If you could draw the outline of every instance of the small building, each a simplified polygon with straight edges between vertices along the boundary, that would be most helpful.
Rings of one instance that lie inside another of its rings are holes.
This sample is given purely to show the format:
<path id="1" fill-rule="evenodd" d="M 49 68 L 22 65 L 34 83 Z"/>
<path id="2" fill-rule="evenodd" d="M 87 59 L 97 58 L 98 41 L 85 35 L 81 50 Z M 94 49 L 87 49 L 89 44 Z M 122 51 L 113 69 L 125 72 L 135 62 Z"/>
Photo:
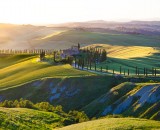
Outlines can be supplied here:
<path id="1" fill-rule="evenodd" d="M 63 59 L 67 57 L 68 56 L 72 56 L 78 54 L 79 54 L 80 50 L 79 51 L 80 47 L 78 43 L 78 46 L 71 46 L 71 48 L 63 50 L 61 54 L 61 58 Z"/>

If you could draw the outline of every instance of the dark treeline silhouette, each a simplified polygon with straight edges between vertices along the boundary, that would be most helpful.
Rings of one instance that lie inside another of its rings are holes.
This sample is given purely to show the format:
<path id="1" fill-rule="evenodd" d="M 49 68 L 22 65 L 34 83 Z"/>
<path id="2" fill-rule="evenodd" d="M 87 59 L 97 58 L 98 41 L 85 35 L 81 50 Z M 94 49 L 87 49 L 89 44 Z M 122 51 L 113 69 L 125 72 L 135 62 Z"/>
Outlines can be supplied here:
<path id="1" fill-rule="evenodd" d="M 0 54 L 39 54 L 43 52 L 45 52 L 45 54 L 53 54 L 54 50 L 52 49 L 28 49 L 20 50 L 6 49 L 2 49 L 1 51 L 0 49 Z"/>

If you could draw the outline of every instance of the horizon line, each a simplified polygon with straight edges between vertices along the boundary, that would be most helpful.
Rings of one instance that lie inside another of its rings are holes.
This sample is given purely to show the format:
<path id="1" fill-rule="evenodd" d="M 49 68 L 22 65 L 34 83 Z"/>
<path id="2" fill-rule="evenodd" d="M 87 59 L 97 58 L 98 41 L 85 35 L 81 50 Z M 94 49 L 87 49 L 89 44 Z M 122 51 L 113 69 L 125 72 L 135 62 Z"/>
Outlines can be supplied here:
<path id="1" fill-rule="evenodd" d="M 142 20 L 137 20 L 139 19 L 135 20 L 137 19 L 133 20 L 109 20 L 97 19 L 97 20 L 92 20 L 78 21 L 71 21 L 61 22 L 57 22 L 53 23 L 55 22 L 51 23 L 16 23 L 12 22 L 14 23 L 10 22 L 0 22 L 0 24 L 4 24 L 19 25 L 58 25 L 62 24 L 77 23 L 85 23 L 89 22 L 87 23 L 92 22 L 96 22 L 97 21 L 98 24 L 98 20 L 100 22 L 106 22 L 110 23 L 108 22 L 113 23 L 122 23 L 137 22 L 160 22 L 160 19 L 156 19 L 152 20 L 154 19 Z"/>

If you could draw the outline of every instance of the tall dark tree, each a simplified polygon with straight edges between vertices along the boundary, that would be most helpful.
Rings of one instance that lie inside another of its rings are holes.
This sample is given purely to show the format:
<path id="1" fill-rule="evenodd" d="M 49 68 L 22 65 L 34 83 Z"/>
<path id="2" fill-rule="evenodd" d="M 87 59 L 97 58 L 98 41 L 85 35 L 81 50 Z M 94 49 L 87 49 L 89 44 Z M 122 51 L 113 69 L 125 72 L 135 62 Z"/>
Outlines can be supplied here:
<path id="1" fill-rule="evenodd" d="M 45 51 L 42 51 L 40 54 L 40 59 L 41 61 L 45 59 Z"/>
<path id="2" fill-rule="evenodd" d="M 103 49 L 101 56 L 101 62 L 105 61 L 107 58 L 107 53 L 105 49 Z"/>
<path id="3" fill-rule="evenodd" d="M 53 55 L 54 61 L 55 63 L 56 61 L 56 51 L 54 51 L 53 53 L 54 57 Z"/>
<path id="4" fill-rule="evenodd" d="M 78 50 L 80 50 L 80 44 L 78 42 Z"/>

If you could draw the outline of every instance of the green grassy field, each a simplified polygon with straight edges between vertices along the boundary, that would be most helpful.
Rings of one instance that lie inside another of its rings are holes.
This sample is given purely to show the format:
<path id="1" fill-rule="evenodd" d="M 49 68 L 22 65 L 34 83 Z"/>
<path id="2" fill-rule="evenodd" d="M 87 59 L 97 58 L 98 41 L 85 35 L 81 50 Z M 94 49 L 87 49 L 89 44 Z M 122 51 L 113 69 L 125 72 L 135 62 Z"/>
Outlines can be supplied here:
<path id="1" fill-rule="evenodd" d="M 123 129 L 127 130 L 130 129 L 145 129 L 143 130 L 150 129 L 160 129 L 160 122 L 158 121 L 144 119 L 134 118 L 122 118 L 118 117 L 118 118 L 109 117 L 90 121 L 72 125 L 64 127 L 65 123 L 65 120 L 71 121 L 73 120 L 72 118 L 74 117 L 71 117 L 64 113 L 60 113 L 48 112 L 30 109 L 24 108 L 8 108 L 0 107 L 0 129 L 5 130 L 21 129 L 25 130 L 30 129 L 48 130 L 52 129 L 61 130 L 103 130 L 114 129 L 112 130 Z M 58 128 L 61 127 L 63 128 Z"/>
<path id="2" fill-rule="evenodd" d="M 152 75 L 152 68 L 156 68 L 157 70 L 157 74 L 160 73 L 158 70 L 160 70 L 159 64 L 160 60 L 160 52 L 159 48 L 148 47 L 136 46 L 119 46 L 117 45 L 115 46 L 107 44 L 95 44 L 87 46 L 85 48 L 95 47 L 103 50 L 104 48 L 107 52 L 107 60 L 101 63 L 98 63 L 97 66 L 97 70 L 101 71 L 100 70 L 101 66 L 102 67 L 104 72 L 106 72 L 106 68 L 108 67 L 109 73 L 113 73 L 113 69 L 116 74 L 120 74 L 120 66 L 121 68 L 121 72 L 123 75 L 125 70 L 125 74 L 128 75 L 128 68 L 129 70 L 131 75 L 135 75 L 136 71 L 136 67 L 138 67 L 139 71 L 139 72 L 142 76 L 144 73 L 144 66 L 147 70 L 148 68 L 148 74 Z M 92 64 L 92 68 L 94 71 L 94 68 L 95 64 Z"/>
<path id="3" fill-rule="evenodd" d="M 96 43 L 105 44 L 127 46 L 146 46 L 159 47 L 159 37 L 157 36 L 138 35 L 128 34 L 118 33 L 120 34 L 105 33 L 95 32 L 91 32 L 81 29 L 83 30 L 71 30 L 61 33 L 61 35 L 54 36 L 44 40 L 47 41 L 61 41 L 62 39 L 64 40 L 62 41 L 75 43 L 80 42 L 83 46 L 90 45 Z M 43 42 L 42 40 L 41 42 Z"/>
<path id="4" fill-rule="evenodd" d="M 101 119 L 85 122 L 73 125 L 58 129 L 56 130 L 127 130 L 136 129 L 147 130 L 158 129 L 156 130 L 160 129 L 160 122 L 158 121 L 148 120 L 144 119 L 132 118 L 103 118 L 105 119 Z"/>
<path id="5" fill-rule="evenodd" d="M 25 130 L 30 129 L 40 129 L 38 130 L 54 129 L 52 128 L 63 126 L 63 121 L 65 118 L 68 119 L 62 114 L 57 114 L 53 112 L 48 112 L 36 110 L 24 108 L 4 108 L 0 107 L 0 129 L 5 130 L 12 130 L 21 129 Z M 69 119 L 69 117 L 67 118 Z"/>
<path id="6" fill-rule="evenodd" d="M 55 78 L 74 77 L 79 77 L 95 75 L 89 72 L 83 71 L 82 71 L 75 69 L 69 65 L 53 65 L 47 62 L 39 62 L 39 60 L 38 56 L 18 55 L 14 55 L 16 56 L 7 57 L 9 56 L 0 58 L 0 62 L 2 62 L 1 68 L 0 71 L 1 75 L 0 76 L 0 89 L 4 88 L 11 87 L 31 81 L 43 78 L 50 77 Z"/>
<path id="7" fill-rule="evenodd" d="M 35 57 L 34 55 L 29 55 L 31 54 L 26 55 L 20 54 L 22 55 L 10 55 L 0 54 L 0 61 L 1 65 L 0 63 L 0 69 L 7 67 L 11 65 L 13 65 L 17 63 L 23 62 L 23 61 L 31 59 Z"/>
<path id="8" fill-rule="evenodd" d="M 157 70 L 157 75 L 160 75 L 159 69 L 160 70 L 159 64 L 160 60 L 159 61 L 160 56 L 155 54 L 154 55 L 146 57 L 142 57 L 129 59 L 121 59 L 110 57 L 109 56 L 107 62 L 102 62 L 104 63 L 97 64 L 97 69 L 100 70 L 101 66 L 106 72 L 106 67 L 108 67 L 109 72 L 112 73 L 114 68 L 115 73 L 120 74 L 120 67 L 122 68 L 121 72 L 122 72 L 123 75 L 125 70 L 125 74 L 128 75 L 127 72 L 128 74 L 128 68 L 129 70 L 131 75 L 135 75 L 136 71 L 136 67 L 138 67 L 140 75 L 144 75 L 144 68 L 148 69 L 148 75 L 152 75 L 152 68 L 156 68 Z"/>

